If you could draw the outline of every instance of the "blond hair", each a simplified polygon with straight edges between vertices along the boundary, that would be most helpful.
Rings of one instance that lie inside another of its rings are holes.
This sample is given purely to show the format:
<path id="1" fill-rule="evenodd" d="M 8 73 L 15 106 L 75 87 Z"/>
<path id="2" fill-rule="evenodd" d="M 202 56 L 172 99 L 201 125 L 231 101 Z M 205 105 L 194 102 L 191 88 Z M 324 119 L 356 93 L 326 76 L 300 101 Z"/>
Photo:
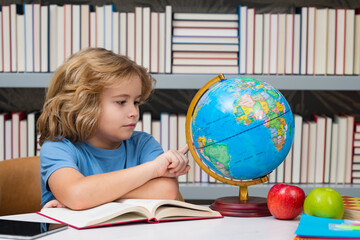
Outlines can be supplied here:
<path id="1" fill-rule="evenodd" d="M 100 95 L 105 87 L 109 87 L 121 79 L 128 78 L 134 75 L 138 75 L 142 82 L 141 102 L 144 102 L 149 96 L 155 84 L 155 80 L 150 75 L 144 67 L 138 65 L 127 57 L 116 54 L 108 50 L 101 48 L 89 48 L 80 51 L 73 55 L 61 66 L 55 72 L 48 89 L 42 113 L 39 118 L 37 124 L 40 134 L 40 146 L 47 140 L 56 141 L 66 138 L 72 142 L 83 142 L 93 135 L 97 129 L 99 116 L 101 112 L 100 105 Z"/>

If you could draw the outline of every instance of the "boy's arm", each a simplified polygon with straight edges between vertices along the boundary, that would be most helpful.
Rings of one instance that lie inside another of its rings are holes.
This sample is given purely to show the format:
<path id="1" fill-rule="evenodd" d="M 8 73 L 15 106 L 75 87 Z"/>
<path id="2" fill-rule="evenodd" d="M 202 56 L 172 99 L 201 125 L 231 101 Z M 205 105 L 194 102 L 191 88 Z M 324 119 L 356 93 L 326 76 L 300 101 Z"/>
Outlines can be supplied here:
<path id="1" fill-rule="evenodd" d="M 151 180 L 138 188 L 126 194 L 121 198 L 125 199 L 173 199 L 174 191 L 173 189 L 177 189 L 177 181 L 173 178 L 158 178 Z M 55 199 L 46 203 L 42 208 L 65 208 L 66 206 L 56 199 Z M 182 197 L 180 192 L 178 190 L 175 200 L 184 201 Z"/>
<path id="2" fill-rule="evenodd" d="M 177 198 L 179 191 L 178 183 L 176 179 L 177 178 L 170 178 L 162 177 L 160 178 L 156 178 L 151 180 L 147 182 L 143 185 L 133 190 L 126 194 L 119 198 L 126 199 L 177 199 Z"/>
<path id="3" fill-rule="evenodd" d="M 72 168 L 62 168 L 57 170 L 49 177 L 48 182 L 50 188 L 56 199 L 69 208 L 77 210 L 89 208 L 113 201 L 120 198 L 168 198 L 175 199 L 178 193 L 178 186 L 175 177 L 184 174 L 189 170 L 188 161 L 184 154 L 188 151 L 187 146 L 179 150 L 171 150 L 161 155 L 154 160 L 135 167 L 112 172 L 85 177 L 79 172 Z"/>

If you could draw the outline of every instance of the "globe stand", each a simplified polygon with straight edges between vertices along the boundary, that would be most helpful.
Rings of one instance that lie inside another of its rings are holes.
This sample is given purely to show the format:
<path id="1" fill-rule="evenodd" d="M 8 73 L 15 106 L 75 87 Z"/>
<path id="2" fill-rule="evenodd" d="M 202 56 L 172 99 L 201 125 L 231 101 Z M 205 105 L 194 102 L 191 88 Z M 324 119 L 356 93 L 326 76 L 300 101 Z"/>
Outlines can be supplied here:
<path id="1" fill-rule="evenodd" d="M 269 216 L 271 215 L 267 207 L 266 198 L 260 197 L 256 197 L 248 196 L 248 186 L 268 181 L 267 175 L 259 179 L 252 181 L 239 182 L 235 185 L 239 185 L 240 189 L 239 192 L 239 196 L 222 197 L 215 200 L 214 204 L 211 204 L 210 208 L 216 211 L 219 211 L 223 215 L 227 216 L 240 217 L 256 217 Z"/>

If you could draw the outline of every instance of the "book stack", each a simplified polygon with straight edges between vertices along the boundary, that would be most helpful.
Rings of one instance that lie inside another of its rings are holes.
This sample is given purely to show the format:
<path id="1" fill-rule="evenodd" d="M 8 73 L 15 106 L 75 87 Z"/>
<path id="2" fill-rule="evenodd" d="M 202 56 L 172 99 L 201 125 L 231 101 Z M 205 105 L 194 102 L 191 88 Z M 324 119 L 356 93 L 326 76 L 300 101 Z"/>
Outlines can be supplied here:
<path id="1" fill-rule="evenodd" d="M 238 26 L 238 15 L 227 13 L 222 14 L 218 13 L 186 13 L 176 12 L 173 17 L 172 56 L 173 60 L 172 73 L 207 73 L 214 74 L 223 73 L 238 74 L 238 57 L 239 49 Z"/>

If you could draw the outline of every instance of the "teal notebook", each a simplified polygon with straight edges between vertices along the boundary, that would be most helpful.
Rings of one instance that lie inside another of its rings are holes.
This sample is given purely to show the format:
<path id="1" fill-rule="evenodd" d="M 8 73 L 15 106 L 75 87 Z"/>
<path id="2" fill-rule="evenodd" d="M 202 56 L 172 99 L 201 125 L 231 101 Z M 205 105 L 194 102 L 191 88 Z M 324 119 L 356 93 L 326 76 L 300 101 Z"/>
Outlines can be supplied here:
<path id="1" fill-rule="evenodd" d="M 340 238 L 338 237 L 345 238 L 360 238 L 360 221 L 353 220 L 325 218 L 310 216 L 306 214 L 302 214 L 300 220 L 298 227 L 295 233 L 297 236 L 308 237 L 327 237 Z"/>

